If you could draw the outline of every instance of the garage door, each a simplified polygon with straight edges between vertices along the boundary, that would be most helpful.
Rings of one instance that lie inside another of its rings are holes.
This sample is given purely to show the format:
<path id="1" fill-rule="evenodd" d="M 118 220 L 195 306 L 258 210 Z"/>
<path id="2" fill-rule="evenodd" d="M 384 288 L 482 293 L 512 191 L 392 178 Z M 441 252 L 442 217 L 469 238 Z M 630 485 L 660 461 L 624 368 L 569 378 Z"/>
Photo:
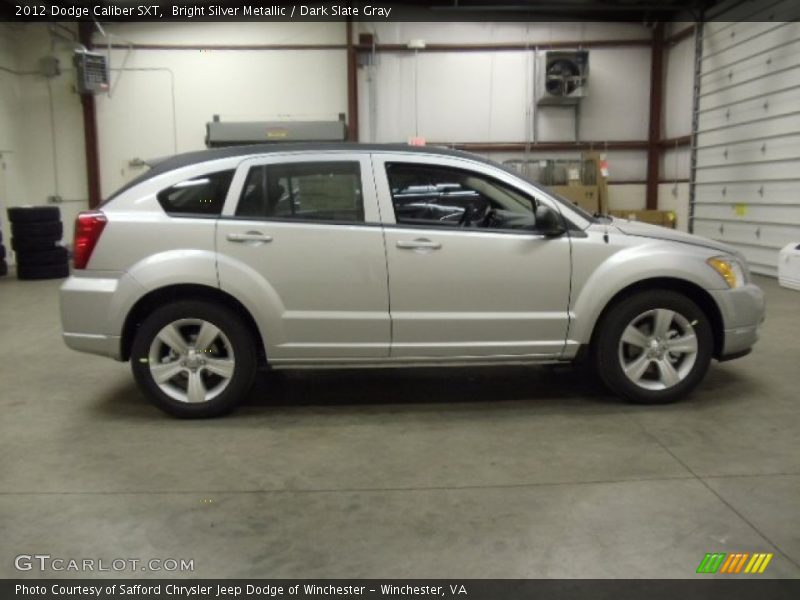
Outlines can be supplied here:
<path id="1" fill-rule="evenodd" d="M 790 242 L 800 241 L 800 23 L 788 21 L 797 16 L 796 0 L 779 2 L 744 3 L 706 23 L 703 29 L 701 59 L 697 67 L 700 85 L 696 93 L 696 151 L 694 163 L 693 228 L 694 233 L 726 242 L 740 249 L 750 262 L 754 272 L 776 276 L 779 249 Z"/>

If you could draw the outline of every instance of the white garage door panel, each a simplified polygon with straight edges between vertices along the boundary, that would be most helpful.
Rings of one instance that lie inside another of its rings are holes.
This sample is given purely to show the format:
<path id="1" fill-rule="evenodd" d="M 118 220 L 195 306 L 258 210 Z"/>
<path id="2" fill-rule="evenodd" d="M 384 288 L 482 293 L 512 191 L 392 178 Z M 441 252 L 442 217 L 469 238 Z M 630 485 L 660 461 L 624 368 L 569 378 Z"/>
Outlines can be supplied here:
<path id="1" fill-rule="evenodd" d="M 758 247 L 769 250 L 769 249 L 778 250 L 796 239 L 792 237 L 793 232 L 792 228 L 788 227 L 765 225 L 756 225 L 732 221 L 714 222 L 698 219 L 697 232 L 701 235 L 712 235 L 718 239 L 731 244 Z M 707 229 L 708 233 L 700 233 L 701 228 Z"/>
<path id="2" fill-rule="evenodd" d="M 759 181 L 778 180 L 784 178 L 787 172 L 800 174 L 800 159 L 792 159 L 794 160 L 759 163 L 744 163 L 736 165 L 721 167 L 710 167 L 697 170 L 696 179 L 697 184 L 716 182 Z"/>
<path id="3" fill-rule="evenodd" d="M 782 45 L 765 53 L 760 53 L 747 60 L 733 63 L 723 67 L 703 79 L 704 94 L 721 91 L 728 88 L 741 85 L 745 82 L 796 66 L 798 62 L 797 54 L 800 50 L 800 43 L 796 38 L 797 34 L 793 33 L 793 37 L 788 43 L 782 41 Z"/>
<path id="4" fill-rule="evenodd" d="M 711 202 L 757 202 L 772 205 L 786 205 L 787 208 L 800 205 L 800 179 L 775 182 L 732 183 L 701 185 L 696 188 L 695 205 Z"/>
<path id="5" fill-rule="evenodd" d="M 735 228 L 735 224 L 723 223 L 715 223 L 698 220 L 695 225 L 695 233 L 701 236 L 722 241 L 737 248 L 747 259 L 754 272 L 775 276 L 777 269 L 777 264 L 774 259 L 775 255 L 784 244 L 776 244 L 772 241 L 772 236 L 767 236 L 762 229 L 760 237 L 756 235 L 755 231 L 752 227 L 748 230 Z"/>
<path id="6" fill-rule="evenodd" d="M 736 23 L 716 22 L 707 23 L 704 39 L 703 59 L 704 67 L 713 68 L 726 61 L 725 55 L 731 54 L 736 55 L 736 48 L 748 43 L 752 43 L 756 40 L 765 36 L 784 26 L 784 22 L 769 22 L 745 21 Z"/>
<path id="7" fill-rule="evenodd" d="M 781 223 L 791 228 L 800 226 L 800 206 L 761 205 L 753 202 L 753 198 L 741 197 L 728 203 L 706 204 L 697 203 L 695 209 L 695 219 L 714 220 L 720 221 L 745 219 L 762 223 Z"/>
<path id="8" fill-rule="evenodd" d="M 758 79 L 744 83 L 718 91 L 711 92 L 707 95 L 701 95 L 699 107 L 701 111 L 730 106 L 759 97 L 788 90 L 800 85 L 800 68 L 796 68 L 800 63 L 800 55 L 797 55 L 795 68 L 779 71 L 771 70 L 770 73 Z"/>
<path id="9" fill-rule="evenodd" d="M 732 244 L 746 256 L 756 272 L 776 275 L 779 249 L 788 243 L 800 240 L 800 23 L 795 23 L 800 2 L 787 0 L 782 2 L 739 3 L 727 13 L 717 15 L 703 27 L 703 56 L 700 62 L 700 86 L 697 102 L 695 149 L 693 168 L 692 229 L 695 233 Z M 754 12 L 762 9 L 765 16 L 760 21 Z M 739 14 L 745 9 L 751 12 L 746 15 Z"/>
<path id="10" fill-rule="evenodd" d="M 698 148 L 755 139 L 765 139 L 788 133 L 800 132 L 800 109 L 795 114 L 778 115 L 761 119 L 748 123 L 707 131 L 699 128 L 698 141 Z M 767 100 L 761 99 L 762 104 Z"/>
<path id="11" fill-rule="evenodd" d="M 697 168 L 703 168 L 714 166 L 721 166 L 742 163 L 762 163 L 766 161 L 786 160 L 800 157 L 800 133 L 795 133 L 769 139 L 760 139 L 739 143 L 733 143 L 724 145 L 698 149 L 697 160 Z"/>
<path id="12" fill-rule="evenodd" d="M 710 109 L 699 114 L 699 131 L 704 132 L 719 128 L 729 128 L 747 124 L 756 120 L 773 119 L 793 113 L 797 114 L 800 109 L 800 87 L 773 94 L 768 100 L 761 96 L 732 106 Z"/>
<path id="13" fill-rule="evenodd" d="M 703 64 L 703 82 L 712 77 L 721 69 L 733 64 L 746 60 L 750 60 L 757 55 L 788 41 L 796 39 L 800 24 L 784 21 L 782 22 L 763 23 L 754 22 L 737 23 L 715 35 L 705 37 L 704 49 L 709 53 L 704 55 Z M 711 23 L 707 25 L 723 25 L 720 23 Z M 730 32 L 735 32 L 734 38 L 730 37 Z"/>

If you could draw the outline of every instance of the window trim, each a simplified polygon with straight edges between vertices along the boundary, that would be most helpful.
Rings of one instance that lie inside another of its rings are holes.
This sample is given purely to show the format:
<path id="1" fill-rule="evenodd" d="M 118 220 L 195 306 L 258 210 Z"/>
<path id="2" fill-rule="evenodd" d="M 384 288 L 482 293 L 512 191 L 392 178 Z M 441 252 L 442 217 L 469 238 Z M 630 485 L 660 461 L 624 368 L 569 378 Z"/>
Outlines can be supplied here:
<path id="1" fill-rule="evenodd" d="M 505 182 L 482 171 L 443 164 L 419 162 L 410 163 L 403 161 L 386 160 L 382 162 L 382 167 L 385 172 L 394 220 L 394 227 L 398 227 L 410 229 L 431 229 L 456 232 L 477 232 L 510 233 L 510 234 L 539 237 L 547 237 L 532 229 L 486 228 L 464 227 L 449 225 L 441 225 L 434 222 L 415 224 L 397 221 L 397 216 L 389 173 L 389 166 L 397 164 L 419 166 L 423 168 L 428 167 L 474 174 L 479 176 L 490 183 L 509 188 L 524 197 L 531 202 L 532 215 L 539 199 Z"/>
<path id="2" fill-rule="evenodd" d="M 299 165 L 308 164 L 317 165 L 321 162 L 327 162 L 350 166 L 355 164 L 357 173 L 345 173 L 346 176 L 356 175 L 358 179 L 358 193 L 361 203 L 360 210 L 361 220 L 333 219 L 307 218 L 296 216 L 295 195 L 292 184 L 292 178 L 300 177 L 292 172 L 292 167 L 288 166 L 286 175 L 288 188 L 289 202 L 291 216 L 285 215 L 244 215 L 234 214 L 235 217 L 242 217 L 256 221 L 275 221 L 282 220 L 299 222 L 352 223 L 365 223 L 365 214 L 363 184 L 363 178 L 361 174 L 361 163 L 354 161 L 298 161 L 290 163 L 280 163 L 261 165 L 253 165 L 249 167 L 244 183 L 246 183 L 254 169 L 264 169 L 268 170 L 272 167 L 278 167 L 288 165 Z M 237 212 L 244 195 L 244 184 L 236 205 Z M 311 177 L 322 175 L 314 173 Z"/>
<path id="3" fill-rule="evenodd" d="M 355 152 L 349 150 L 343 151 L 298 152 L 265 155 L 247 158 L 238 164 L 220 218 L 233 221 L 268 222 L 287 222 L 300 224 L 325 225 L 371 226 L 381 225 L 381 214 L 379 210 L 371 156 L 368 152 Z M 279 217 L 260 217 L 240 216 L 235 214 L 250 168 L 258 166 L 268 166 L 273 164 L 314 163 L 320 162 L 353 162 L 358 164 L 361 178 L 361 188 L 364 217 L 364 221 L 334 221 L 330 220 L 290 219 Z"/>
<path id="4" fill-rule="evenodd" d="M 419 164 L 429 166 L 438 166 L 470 171 L 487 178 L 499 181 L 526 196 L 531 197 L 561 214 L 567 228 L 567 233 L 573 237 L 583 237 L 580 233 L 593 224 L 554 198 L 544 190 L 511 172 L 498 166 L 466 158 L 445 156 L 436 154 L 412 154 L 388 152 L 374 152 L 372 156 L 375 181 L 378 191 L 378 202 L 385 226 L 405 225 L 396 223 L 390 185 L 386 169 L 387 163 Z M 521 233 L 517 231 L 443 227 L 431 225 L 430 230 L 447 231 L 455 231 L 466 233 L 489 231 L 508 233 L 519 235 L 540 235 L 533 231 Z"/>
<path id="5" fill-rule="evenodd" d="M 236 167 L 212 171 L 196 174 L 173 183 L 155 192 L 155 198 L 156 202 L 166 215 L 172 218 L 186 219 L 187 218 L 210 219 L 219 219 L 226 205 L 228 196 L 236 174 Z M 226 173 L 230 173 L 230 181 L 228 182 L 226 194 L 222 199 L 222 204 L 219 212 L 208 213 L 188 212 L 184 212 L 169 210 L 163 205 L 161 195 L 187 182 L 202 178 L 205 178 Z"/>

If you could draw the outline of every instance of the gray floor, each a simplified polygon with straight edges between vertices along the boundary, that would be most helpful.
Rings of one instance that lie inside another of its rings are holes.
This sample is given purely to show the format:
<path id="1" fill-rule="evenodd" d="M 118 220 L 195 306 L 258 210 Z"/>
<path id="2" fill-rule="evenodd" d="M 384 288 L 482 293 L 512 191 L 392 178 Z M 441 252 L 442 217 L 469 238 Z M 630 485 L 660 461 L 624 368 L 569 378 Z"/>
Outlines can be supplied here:
<path id="1" fill-rule="evenodd" d="M 169 419 L 153 408 L 137 393 L 126 365 L 67 351 L 59 339 L 56 282 L 20 282 L 4 277 L 0 289 L 0 577 L 26 576 L 12 569 L 14 555 L 39 552 L 65 558 L 194 558 L 194 577 L 691 577 L 706 551 L 776 553 L 764 576 L 800 577 L 800 414 L 797 392 L 800 362 L 800 294 L 779 288 L 773 280 L 760 279 L 770 306 L 762 340 L 753 356 L 714 366 L 699 390 L 683 404 L 659 407 L 627 406 L 599 392 L 569 369 L 418 370 L 294 374 L 261 378 L 246 408 L 223 420 L 188 422 Z"/>

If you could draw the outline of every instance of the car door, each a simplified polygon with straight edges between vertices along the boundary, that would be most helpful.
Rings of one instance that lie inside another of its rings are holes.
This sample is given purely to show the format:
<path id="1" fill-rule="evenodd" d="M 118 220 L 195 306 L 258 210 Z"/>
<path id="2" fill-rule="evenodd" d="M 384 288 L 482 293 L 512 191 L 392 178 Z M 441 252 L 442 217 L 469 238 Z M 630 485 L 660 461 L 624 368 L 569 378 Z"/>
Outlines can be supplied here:
<path id="1" fill-rule="evenodd" d="M 555 209 L 552 199 L 532 197 L 523 183 L 501 169 L 462 159 L 406 153 L 373 155 L 373 165 L 385 229 L 392 325 L 391 357 L 420 358 L 558 357 L 563 349 L 567 330 L 570 272 L 570 236 L 546 237 L 532 229 L 534 202 L 543 202 Z M 481 211 L 487 206 L 496 212 L 492 221 L 477 213 L 465 221 L 467 211 Z"/>
<path id="2" fill-rule="evenodd" d="M 385 252 L 369 155 L 354 153 L 299 153 L 267 156 L 247 160 L 238 167 L 216 233 L 220 286 L 237 298 L 248 298 L 265 333 L 269 361 L 361 359 L 385 357 L 389 354 L 390 330 Z"/>

